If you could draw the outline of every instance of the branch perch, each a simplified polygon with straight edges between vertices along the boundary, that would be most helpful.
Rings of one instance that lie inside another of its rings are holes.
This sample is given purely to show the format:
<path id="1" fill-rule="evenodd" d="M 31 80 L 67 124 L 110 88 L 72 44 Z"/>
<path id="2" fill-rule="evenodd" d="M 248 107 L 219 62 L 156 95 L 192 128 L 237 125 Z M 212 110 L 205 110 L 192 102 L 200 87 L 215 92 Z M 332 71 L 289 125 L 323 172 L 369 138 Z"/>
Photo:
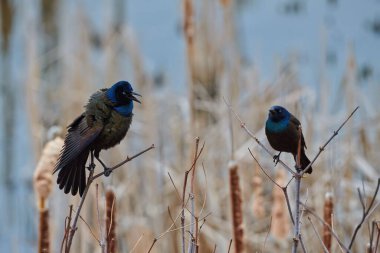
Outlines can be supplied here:
<path id="1" fill-rule="evenodd" d="M 78 221 L 80 216 L 80 213 L 82 208 L 89 189 L 94 180 L 99 177 L 103 175 L 104 175 L 104 171 L 95 175 L 94 176 L 95 169 L 94 156 L 92 151 L 91 154 L 91 158 L 89 167 L 90 171 L 87 181 L 87 184 L 82 197 L 80 201 L 80 203 L 77 209 L 73 222 L 70 226 L 70 231 L 68 232 L 67 243 L 65 249 L 65 253 L 69 253 L 72 244 L 73 238 L 78 227 L 77 226 Z M 109 168 L 109 170 L 107 171 L 112 171 L 120 167 L 126 163 L 141 155 L 154 148 L 155 148 L 154 144 L 153 143 L 150 147 L 142 151 L 131 157 L 127 157 L 125 160 L 118 164 L 113 167 Z"/>

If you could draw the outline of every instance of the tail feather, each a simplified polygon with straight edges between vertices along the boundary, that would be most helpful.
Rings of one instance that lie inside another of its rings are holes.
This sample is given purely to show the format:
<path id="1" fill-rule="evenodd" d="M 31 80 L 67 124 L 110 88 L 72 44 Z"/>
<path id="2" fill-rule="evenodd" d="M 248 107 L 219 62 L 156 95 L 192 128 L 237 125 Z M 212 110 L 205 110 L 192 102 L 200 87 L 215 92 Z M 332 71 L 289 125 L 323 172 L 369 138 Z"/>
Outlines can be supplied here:
<path id="1" fill-rule="evenodd" d="M 59 170 L 57 181 L 60 189 L 63 189 L 66 194 L 71 191 L 71 194 L 75 196 L 79 190 L 80 197 L 82 196 L 86 185 L 86 171 L 85 167 L 87 159 L 89 154 L 89 150 L 85 150 L 73 161 L 66 164 L 62 167 L 56 169 Z"/>
<path id="2" fill-rule="evenodd" d="M 304 151 L 303 151 L 301 155 L 301 168 L 302 170 L 306 169 L 306 168 L 310 163 L 310 161 L 306 155 Z M 312 172 L 312 167 L 310 166 L 308 170 L 307 169 L 306 173 L 311 174 Z"/>

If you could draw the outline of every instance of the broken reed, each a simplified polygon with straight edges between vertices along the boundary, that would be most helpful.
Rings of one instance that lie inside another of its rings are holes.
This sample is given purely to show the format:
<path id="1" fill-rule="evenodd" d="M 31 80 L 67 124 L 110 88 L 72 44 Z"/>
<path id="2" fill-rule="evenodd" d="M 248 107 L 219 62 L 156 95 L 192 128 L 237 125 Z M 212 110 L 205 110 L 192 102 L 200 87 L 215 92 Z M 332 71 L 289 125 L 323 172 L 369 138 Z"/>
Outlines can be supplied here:
<path id="1" fill-rule="evenodd" d="M 239 182 L 238 165 L 236 164 L 232 164 L 229 166 L 230 182 L 230 191 L 231 201 L 232 213 L 233 231 L 234 245 L 235 249 L 235 253 L 240 253 L 244 252 L 244 237 L 243 220 L 242 197 L 242 193 Z"/>
<path id="2" fill-rule="evenodd" d="M 115 208 L 116 210 L 115 201 L 116 199 L 113 190 L 108 190 L 106 193 L 106 231 L 107 249 L 107 253 L 115 253 L 117 250 L 116 231 L 115 212 L 116 214 Z"/>
<path id="3" fill-rule="evenodd" d="M 325 196 L 324 209 L 324 220 L 331 228 L 333 227 L 332 225 L 333 207 L 334 209 L 333 197 L 331 192 L 327 192 Z M 330 253 L 331 250 L 331 244 L 332 238 L 331 231 L 325 224 L 323 227 L 323 242 L 325 246 Z"/>

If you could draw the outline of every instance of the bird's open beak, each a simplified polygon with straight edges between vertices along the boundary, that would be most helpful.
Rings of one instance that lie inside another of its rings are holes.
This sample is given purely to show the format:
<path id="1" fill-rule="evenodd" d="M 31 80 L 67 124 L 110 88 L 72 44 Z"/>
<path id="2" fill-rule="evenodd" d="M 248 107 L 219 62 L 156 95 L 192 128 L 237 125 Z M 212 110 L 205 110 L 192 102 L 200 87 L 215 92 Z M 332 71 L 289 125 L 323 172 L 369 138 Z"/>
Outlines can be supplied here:
<path id="1" fill-rule="evenodd" d="M 275 110 L 271 109 L 269 111 L 270 115 L 274 115 L 275 114 Z"/>
<path id="2" fill-rule="evenodd" d="M 135 96 L 143 97 L 141 95 L 135 92 L 131 92 L 130 94 L 130 98 L 135 101 L 141 104 L 140 100 L 138 100 Z"/>

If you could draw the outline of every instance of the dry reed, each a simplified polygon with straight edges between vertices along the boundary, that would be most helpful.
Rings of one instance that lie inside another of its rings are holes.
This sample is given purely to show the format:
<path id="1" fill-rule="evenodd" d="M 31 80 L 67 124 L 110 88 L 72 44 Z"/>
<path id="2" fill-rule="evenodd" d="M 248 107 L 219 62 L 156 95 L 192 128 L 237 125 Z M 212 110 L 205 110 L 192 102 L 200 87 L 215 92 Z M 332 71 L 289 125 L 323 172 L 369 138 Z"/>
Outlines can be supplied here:
<path id="1" fill-rule="evenodd" d="M 324 221 L 331 227 L 332 227 L 333 211 L 334 206 L 332 193 L 331 192 L 327 192 L 325 196 L 324 209 Z M 324 225 L 323 228 L 323 234 L 322 232 L 323 238 L 323 243 L 329 252 L 331 251 L 332 234 L 328 226 Z"/>
<path id="2" fill-rule="evenodd" d="M 111 190 L 107 190 L 106 195 L 106 231 L 105 229 L 106 234 L 107 248 L 107 253 L 115 253 L 117 248 L 117 244 L 116 225 L 116 202 L 115 204 L 116 199 L 114 191 L 110 189 Z"/>
<path id="3" fill-rule="evenodd" d="M 230 181 L 230 189 L 231 205 L 233 228 L 233 233 L 235 253 L 240 253 L 244 252 L 244 239 L 243 216 L 243 205 L 242 192 L 240 186 L 239 179 L 238 166 L 236 163 L 232 163 L 229 167 Z"/>
<path id="4" fill-rule="evenodd" d="M 38 252 L 43 253 L 50 252 L 50 245 L 49 222 L 49 210 L 46 203 L 49 196 L 52 190 L 53 185 L 52 172 L 53 172 L 55 163 L 59 155 L 61 149 L 63 145 L 63 141 L 61 137 L 57 137 L 53 140 L 48 142 L 45 146 L 39 161 L 36 167 L 33 180 L 35 191 L 38 197 L 39 217 L 39 223 L 38 246 Z"/>

